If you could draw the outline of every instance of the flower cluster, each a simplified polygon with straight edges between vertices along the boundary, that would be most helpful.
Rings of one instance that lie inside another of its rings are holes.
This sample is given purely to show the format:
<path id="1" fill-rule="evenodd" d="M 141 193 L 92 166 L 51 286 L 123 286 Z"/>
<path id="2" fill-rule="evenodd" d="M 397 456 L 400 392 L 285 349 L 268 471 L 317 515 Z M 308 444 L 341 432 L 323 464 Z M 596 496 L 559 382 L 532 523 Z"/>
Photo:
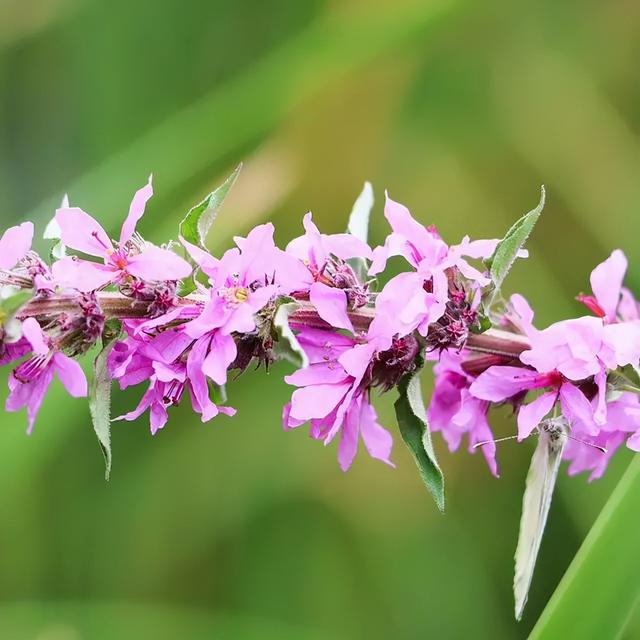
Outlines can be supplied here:
<path id="1" fill-rule="evenodd" d="M 588 312 L 582 317 L 558 322 L 545 329 L 534 328 L 532 309 L 520 294 L 502 303 L 490 270 L 500 241 L 464 239 L 449 246 L 433 227 L 423 225 L 402 205 L 387 197 L 384 212 L 391 230 L 382 246 L 371 248 L 362 234 L 322 234 L 308 213 L 303 220 L 304 233 L 282 249 L 275 245 L 273 224 L 259 225 L 218 258 L 204 248 L 200 219 L 196 221 L 199 234 L 182 232 L 178 241 L 159 248 L 135 232 L 152 192 L 151 180 L 135 194 L 117 241 L 89 214 L 64 202 L 53 218 L 59 249 L 50 265 L 31 249 L 35 230 L 30 222 L 8 229 L 0 240 L 0 364 L 12 366 L 6 410 L 27 409 L 30 433 L 54 373 L 73 397 L 88 396 L 88 383 L 77 359 L 101 342 L 109 378 L 123 388 L 145 385 L 138 407 L 115 420 L 134 420 L 147 412 L 153 435 L 168 423 L 170 408 L 187 397 L 203 422 L 236 412 L 220 399 L 232 372 L 243 373 L 253 362 L 268 368 L 278 357 L 298 358 L 303 366 L 284 378 L 295 389 L 282 414 L 286 431 L 308 423 L 311 437 L 328 444 L 336 439 L 340 468 L 348 470 L 361 442 L 372 457 L 392 466 L 392 433 L 380 423 L 371 398 L 400 387 L 427 364 L 434 364 L 435 388 L 427 410 L 432 431 L 440 432 L 451 450 L 457 450 L 466 434 L 471 452 L 480 446 L 492 473 L 496 476 L 495 443 L 487 416 L 493 405 L 510 404 L 517 414 L 517 439 L 527 438 L 548 416 L 563 417 L 571 432 L 564 454 L 571 474 L 587 471 L 598 478 L 619 445 L 640 451 L 640 306 L 622 283 L 628 264 L 619 250 L 591 273 L 592 295 L 578 296 Z M 388 261 L 399 256 L 406 270 L 384 281 Z M 527 257 L 520 245 L 512 257 Z"/>

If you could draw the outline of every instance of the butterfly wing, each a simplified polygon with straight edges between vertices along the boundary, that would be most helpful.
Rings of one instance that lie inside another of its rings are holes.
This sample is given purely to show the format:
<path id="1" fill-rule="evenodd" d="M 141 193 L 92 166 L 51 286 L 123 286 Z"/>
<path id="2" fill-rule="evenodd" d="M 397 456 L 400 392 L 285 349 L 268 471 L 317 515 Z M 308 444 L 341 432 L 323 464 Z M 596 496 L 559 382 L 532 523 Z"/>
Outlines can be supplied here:
<path id="1" fill-rule="evenodd" d="M 551 433 L 541 429 L 537 446 L 532 459 L 526 482 L 518 543 L 515 555 L 515 575 L 514 580 L 515 614 L 517 620 L 521 619 L 526 604 L 536 562 L 549 511 L 566 438 L 566 430 L 563 428 L 557 432 Z"/>

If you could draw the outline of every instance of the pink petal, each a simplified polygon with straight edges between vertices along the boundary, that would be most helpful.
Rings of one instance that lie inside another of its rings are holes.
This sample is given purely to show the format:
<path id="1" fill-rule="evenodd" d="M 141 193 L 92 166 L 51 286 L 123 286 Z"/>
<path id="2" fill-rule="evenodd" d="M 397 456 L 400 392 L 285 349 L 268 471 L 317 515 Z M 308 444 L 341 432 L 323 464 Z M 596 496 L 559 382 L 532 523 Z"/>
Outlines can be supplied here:
<path id="1" fill-rule="evenodd" d="M 156 401 L 151 404 L 150 409 L 150 430 L 152 435 L 156 435 L 157 432 L 165 426 L 168 421 L 168 413 L 166 407 L 160 402 Z"/>
<path id="2" fill-rule="evenodd" d="M 622 367 L 630 364 L 637 365 L 640 359 L 640 321 L 636 320 L 635 321 L 623 322 L 606 325 L 603 330 L 604 332 L 604 342 L 611 347 L 615 355 L 615 362 L 618 366 Z"/>
<path id="3" fill-rule="evenodd" d="M 44 355 L 49 352 L 50 348 L 44 333 L 38 322 L 33 317 L 29 317 L 22 322 L 22 334 L 30 344 L 34 353 L 40 355 Z"/>
<path id="4" fill-rule="evenodd" d="M 527 300 L 521 294 L 513 294 L 509 300 L 509 311 L 508 316 L 511 321 L 527 336 L 531 335 L 537 331 L 533 325 L 534 313 Z"/>
<path id="5" fill-rule="evenodd" d="M 291 385 L 301 387 L 320 384 L 334 384 L 344 382 L 347 377 L 346 372 L 340 366 L 331 367 L 324 363 L 320 364 L 313 364 L 303 369 L 299 369 L 290 375 L 285 377 L 285 382 Z"/>
<path id="6" fill-rule="evenodd" d="M 86 377 L 81 367 L 78 362 L 61 353 L 56 353 L 54 357 L 54 363 L 56 372 L 60 380 L 69 394 L 75 398 L 88 396 L 88 386 Z"/>
<path id="7" fill-rule="evenodd" d="M 495 239 L 469 241 L 467 237 L 459 246 L 460 255 L 463 255 L 474 259 L 487 258 L 491 256 L 494 252 L 499 240 Z"/>
<path id="8" fill-rule="evenodd" d="M 555 403 L 558 395 L 556 391 L 551 391 L 543 394 L 528 404 L 522 405 L 518 413 L 518 441 L 521 441 L 528 437 L 531 433 L 551 410 Z"/>
<path id="9" fill-rule="evenodd" d="M 387 193 L 385 203 L 384 214 L 394 232 L 402 236 L 407 240 L 417 244 L 428 232 L 425 227 L 413 218 L 407 207 L 391 199 Z"/>
<path id="10" fill-rule="evenodd" d="M 115 421 L 133 421 L 140 417 L 151 405 L 155 396 L 155 382 L 152 381 L 148 389 L 142 397 L 137 407 L 132 411 L 112 419 Z"/>
<path id="11" fill-rule="evenodd" d="M 375 346 L 369 342 L 365 344 L 356 344 L 353 348 L 346 351 L 339 357 L 338 361 L 344 368 L 349 375 L 358 380 L 364 375 L 375 353 Z"/>
<path id="12" fill-rule="evenodd" d="M 209 347 L 210 340 L 206 338 L 200 338 L 193 346 L 189 354 L 187 362 L 187 373 L 191 386 L 192 395 L 195 402 L 199 406 L 203 423 L 216 416 L 218 412 L 217 408 L 210 398 L 209 386 L 203 372 L 204 361 Z"/>
<path id="13" fill-rule="evenodd" d="M 136 192 L 131 203 L 128 215 L 123 224 L 120 237 L 120 246 L 126 244 L 132 237 L 135 231 L 136 226 L 138 222 L 144 214 L 146 204 L 153 194 L 152 181 L 152 176 L 150 175 L 147 184 Z"/>
<path id="14" fill-rule="evenodd" d="M 567 381 L 560 389 L 560 397 L 562 412 L 572 428 L 577 428 L 589 435 L 595 436 L 599 434 L 599 429 L 593 419 L 593 409 L 590 403 L 581 391 L 577 387 Z"/>
<path id="15" fill-rule="evenodd" d="M 26 406 L 28 420 L 27 435 L 31 434 L 38 414 L 47 391 L 53 378 L 53 368 L 49 366 L 42 373 L 33 383 L 23 383 L 19 381 L 11 374 L 8 381 L 10 392 L 6 402 L 6 410 L 10 412 L 16 411 Z"/>
<path id="16" fill-rule="evenodd" d="M 359 432 L 359 417 L 360 412 L 358 407 L 353 407 L 346 415 L 341 429 L 340 440 L 338 448 L 338 459 L 341 470 L 345 472 L 349 469 L 357 453 Z"/>
<path id="17" fill-rule="evenodd" d="M 320 282 L 316 282 L 310 288 L 310 301 L 316 308 L 320 317 L 333 327 L 348 330 L 353 332 L 353 326 L 347 314 L 347 296 L 345 290 L 330 287 L 325 284 Z"/>
<path id="18" fill-rule="evenodd" d="M 57 209 L 55 218 L 60 228 L 62 242 L 69 248 L 94 256 L 104 258 L 113 247 L 112 243 L 104 229 L 93 217 L 76 207 Z"/>
<path id="19" fill-rule="evenodd" d="M 390 459 L 393 444 L 393 439 L 390 433 L 378 423 L 376 411 L 370 403 L 366 400 L 362 398 L 362 407 L 360 415 L 360 432 L 365 446 L 370 456 L 383 462 L 392 467 L 396 467 Z"/>
<path id="20" fill-rule="evenodd" d="M 355 258 L 371 259 L 372 255 L 372 250 L 366 243 L 355 236 L 350 234 L 334 234 L 323 236 L 323 243 L 328 252 L 344 260 Z"/>
<path id="21" fill-rule="evenodd" d="M 128 260 L 127 268 L 127 272 L 134 276 L 147 281 L 165 281 L 180 280 L 189 276 L 192 272 L 192 267 L 181 257 L 169 250 L 160 248 L 148 243 L 140 254 L 131 256 Z"/>
<path id="22" fill-rule="evenodd" d="M 605 313 L 610 321 L 616 320 L 616 313 L 620 297 L 622 285 L 627 268 L 627 260 L 623 252 L 619 250 L 614 250 L 610 256 L 592 271 L 590 279 L 592 290 L 600 306 Z"/>
<path id="23" fill-rule="evenodd" d="M 636 431 L 627 441 L 627 447 L 633 451 L 640 452 L 640 430 Z"/>
<path id="24" fill-rule="evenodd" d="M 290 416 L 297 420 L 305 421 L 316 418 L 323 418 L 330 414 L 341 401 L 350 388 L 350 384 L 320 384 L 298 389 L 292 394 L 291 409 Z"/>
<path id="25" fill-rule="evenodd" d="M 208 252 L 180 237 L 180 241 L 183 245 L 191 257 L 207 276 L 211 277 L 215 277 L 218 267 L 220 261 L 216 258 L 208 253 Z"/>
<path id="26" fill-rule="evenodd" d="M 234 339 L 230 336 L 221 334 L 217 331 L 211 341 L 210 351 L 203 363 L 203 373 L 219 385 L 225 384 L 227 380 L 227 371 L 229 366 L 235 359 L 237 355 L 237 348 Z"/>
<path id="27" fill-rule="evenodd" d="M 594 421 L 599 425 L 605 424 L 607 420 L 607 405 L 606 401 L 607 373 L 605 368 L 603 367 L 599 373 L 595 376 L 594 380 L 598 388 L 596 408 L 594 415 Z"/>
<path id="28" fill-rule="evenodd" d="M 34 232 L 34 226 L 32 222 L 26 222 L 18 226 L 11 227 L 4 233 L 0 239 L 0 269 L 12 269 L 25 255 L 31 248 Z"/>
<path id="29" fill-rule="evenodd" d="M 493 366 L 481 374 L 470 386 L 470 393 L 477 398 L 493 402 L 500 402 L 512 397 L 518 393 L 535 387 L 539 374 L 533 371 L 519 367 L 501 366 Z"/>
<path id="30" fill-rule="evenodd" d="M 55 262 L 52 266 L 52 271 L 55 281 L 61 286 L 76 289 L 81 292 L 91 292 L 102 288 L 116 279 L 117 273 L 107 266 L 102 264 L 85 261 L 72 257 L 68 257 Z"/>

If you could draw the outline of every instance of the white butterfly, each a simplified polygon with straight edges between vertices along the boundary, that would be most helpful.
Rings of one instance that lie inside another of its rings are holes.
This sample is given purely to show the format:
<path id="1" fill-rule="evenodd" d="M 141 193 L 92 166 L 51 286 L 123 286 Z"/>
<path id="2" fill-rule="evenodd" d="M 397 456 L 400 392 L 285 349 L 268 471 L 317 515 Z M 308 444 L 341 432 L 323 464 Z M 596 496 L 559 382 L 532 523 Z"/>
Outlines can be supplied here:
<path id="1" fill-rule="evenodd" d="M 526 481 L 519 535 L 515 558 L 514 594 L 515 598 L 515 618 L 520 621 L 527 601 L 534 570 L 549 512 L 553 493 L 566 441 L 570 439 L 585 445 L 594 447 L 603 453 L 607 452 L 606 448 L 577 438 L 569 434 L 569 427 L 563 417 L 542 421 L 537 430 L 539 437 L 537 446 L 532 459 Z M 516 435 L 503 438 L 478 442 L 473 448 L 517 438 Z"/>
<path id="2" fill-rule="evenodd" d="M 515 618 L 520 621 L 526 604 L 535 566 L 551 503 L 553 493 L 568 433 L 565 423 L 561 420 L 548 420 L 540 425 L 538 443 L 532 459 L 526 482 L 518 543 L 515 555 L 514 593 L 515 599 Z"/>

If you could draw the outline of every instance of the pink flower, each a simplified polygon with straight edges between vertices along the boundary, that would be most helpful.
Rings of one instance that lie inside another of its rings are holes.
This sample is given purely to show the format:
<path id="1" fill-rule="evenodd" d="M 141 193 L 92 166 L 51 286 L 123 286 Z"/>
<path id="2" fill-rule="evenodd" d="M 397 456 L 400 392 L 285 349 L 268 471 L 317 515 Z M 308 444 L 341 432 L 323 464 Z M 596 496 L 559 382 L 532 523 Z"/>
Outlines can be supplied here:
<path id="1" fill-rule="evenodd" d="M 312 213 L 307 213 L 304 218 L 305 235 L 291 241 L 285 251 L 306 265 L 308 271 L 304 280 L 304 292 L 308 292 L 308 296 L 321 318 L 333 327 L 353 331 L 353 327 L 347 313 L 348 309 L 360 307 L 367 303 L 368 297 L 366 285 L 361 282 L 347 260 L 358 258 L 369 260 L 372 256 L 372 251 L 366 243 L 350 234 L 337 234 L 331 235 L 321 234 L 312 220 Z"/>
<path id="2" fill-rule="evenodd" d="M 120 284 L 133 277 L 146 281 L 166 281 L 179 280 L 190 275 L 192 270 L 187 262 L 171 251 L 157 247 L 140 239 L 135 233 L 136 224 L 144 214 L 145 206 L 153 193 L 150 177 L 147 185 L 136 192 L 123 225 L 118 243 L 114 245 L 101 225 L 92 217 L 77 207 L 59 208 L 56 213 L 56 220 L 60 228 L 62 241 L 69 248 L 103 259 L 103 264 L 72 258 L 64 258 L 53 264 L 53 275 L 57 282 L 84 292 L 96 290 L 110 284 Z"/>
<path id="3" fill-rule="evenodd" d="M 493 402 L 500 402 L 530 390 L 547 389 L 544 393 L 528 404 L 521 406 L 518 415 L 518 439 L 526 438 L 555 405 L 559 399 L 563 413 L 571 425 L 579 421 L 589 435 L 595 436 L 607 419 L 606 387 L 607 371 L 636 361 L 640 355 L 639 334 L 633 325 L 604 325 L 600 318 L 584 317 L 556 323 L 542 331 L 536 331 L 528 336 L 532 347 L 521 354 L 520 360 L 530 368 L 495 366 L 482 373 L 471 387 L 471 393 L 478 398 Z M 583 382 L 592 379 L 597 389 L 597 402 L 594 409 L 582 390 Z"/>
<path id="4" fill-rule="evenodd" d="M 27 222 L 17 226 L 11 227 L 4 233 L 0 239 L 0 269 L 12 269 L 27 253 L 31 248 L 34 232 L 34 226 L 32 222 Z"/>
<path id="5" fill-rule="evenodd" d="M 497 478 L 496 446 L 493 440 L 493 434 L 487 420 L 489 402 L 479 399 L 468 391 L 475 378 L 466 373 L 462 367 L 462 363 L 469 354 L 465 352 L 446 351 L 441 354 L 438 363 L 434 366 L 435 384 L 428 411 L 429 422 L 432 431 L 441 432 L 451 452 L 455 452 L 459 447 L 464 436 L 468 437 L 469 444 L 468 449 L 470 453 L 476 453 L 475 445 L 482 441 L 487 443 L 481 448 L 492 474 Z"/>
<path id="6" fill-rule="evenodd" d="M 371 456 L 393 466 L 391 461 L 392 437 L 378 422 L 376 413 L 368 398 L 369 389 L 375 375 L 374 368 L 377 354 L 376 341 L 359 343 L 353 338 L 329 331 L 303 328 L 297 338 L 309 357 L 310 365 L 285 378 L 286 382 L 299 388 L 293 393 L 291 403 L 284 408 L 284 429 L 295 428 L 309 421 L 311 425 L 311 436 L 328 444 L 339 434 L 338 460 L 342 470 L 346 471 L 351 465 L 356 454 L 360 437 Z"/>
<path id="7" fill-rule="evenodd" d="M 584 304 L 598 317 L 603 318 L 609 323 L 616 322 L 620 319 L 625 320 L 638 320 L 637 307 L 632 317 L 621 317 L 621 312 L 625 307 L 622 299 L 623 291 L 626 297 L 630 296 L 630 292 L 622 287 L 628 264 L 626 257 L 621 250 L 614 250 L 609 257 L 592 271 L 590 278 L 593 295 L 589 296 L 580 295 L 576 298 Z"/>
<path id="8" fill-rule="evenodd" d="M 491 256 L 497 244 L 497 240 L 470 241 L 466 236 L 459 245 L 449 247 L 440 237 L 434 229 L 425 227 L 413 219 L 407 208 L 386 196 L 385 215 L 393 230 L 382 247 L 374 249 L 372 264 L 369 273 L 374 275 L 382 271 L 390 257 L 402 255 L 416 271 L 403 273 L 391 279 L 378 296 L 376 306 L 387 315 L 396 319 L 397 332 L 401 335 L 406 335 L 417 329 L 422 335 L 427 335 L 429 326 L 444 316 L 450 299 L 451 277 L 454 273 L 459 273 L 469 282 L 472 292 L 489 283 L 490 279 L 469 264 L 465 258 L 485 258 Z"/>
<path id="9" fill-rule="evenodd" d="M 572 439 L 568 440 L 564 448 L 563 459 L 570 461 L 568 472 L 570 476 L 586 471 L 591 471 L 589 478 L 590 482 L 601 477 L 614 454 L 627 438 L 629 448 L 637 450 L 634 446 L 634 436 L 629 437 L 630 433 L 634 432 L 638 433 L 640 428 L 640 400 L 635 393 L 622 393 L 619 398 L 608 403 L 606 423 L 600 426 L 600 431 L 596 437 L 587 437 L 586 441 L 597 446 L 588 446 L 583 442 Z M 572 427 L 571 435 L 583 440 L 586 434 L 578 421 Z M 605 453 L 596 447 L 605 448 Z"/>
<path id="10" fill-rule="evenodd" d="M 70 395 L 74 397 L 86 397 L 88 392 L 87 380 L 79 364 L 61 352 L 56 350 L 35 319 L 29 318 L 22 323 L 23 337 L 30 343 L 33 355 L 15 369 L 8 382 L 10 393 L 6 403 L 6 410 L 12 413 L 26 406 L 28 417 L 28 427 L 27 434 L 31 433 L 38 413 L 54 374 L 56 374 Z"/>
<path id="11" fill-rule="evenodd" d="M 143 336 L 132 332 L 125 341 L 117 343 L 110 354 L 109 367 L 111 376 L 118 381 L 121 389 L 148 381 L 149 386 L 136 409 L 115 419 L 133 421 L 149 409 L 151 433 L 155 435 L 158 430 L 164 427 L 168 419 L 168 408 L 179 404 L 187 391 L 194 411 L 201 415 L 202 422 L 207 422 L 220 413 L 232 415 L 236 412 L 233 408 L 216 406 L 210 399 L 209 390 L 199 359 L 197 344 L 179 329 L 175 329 L 162 332 L 154 336 Z"/>
<path id="12" fill-rule="evenodd" d="M 203 373 L 220 386 L 226 382 L 228 368 L 237 357 L 237 346 L 232 334 L 236 332 L 247 334 L 256 330 L 256 315 L 278 294 L 286 294 L 301 287 L 308 272 L 299 261 L 283 252 L 275 246 L 273 239 L 274 227 L 270 223 L 254 228 L 246 238 L 236 238 L 237 248 L 228 250 L 219 261 L 186 242 L 185 245 L 209 279 L 209 296 L 200 315 L 185 326 L 185 333 L 196 341 Z"/>

